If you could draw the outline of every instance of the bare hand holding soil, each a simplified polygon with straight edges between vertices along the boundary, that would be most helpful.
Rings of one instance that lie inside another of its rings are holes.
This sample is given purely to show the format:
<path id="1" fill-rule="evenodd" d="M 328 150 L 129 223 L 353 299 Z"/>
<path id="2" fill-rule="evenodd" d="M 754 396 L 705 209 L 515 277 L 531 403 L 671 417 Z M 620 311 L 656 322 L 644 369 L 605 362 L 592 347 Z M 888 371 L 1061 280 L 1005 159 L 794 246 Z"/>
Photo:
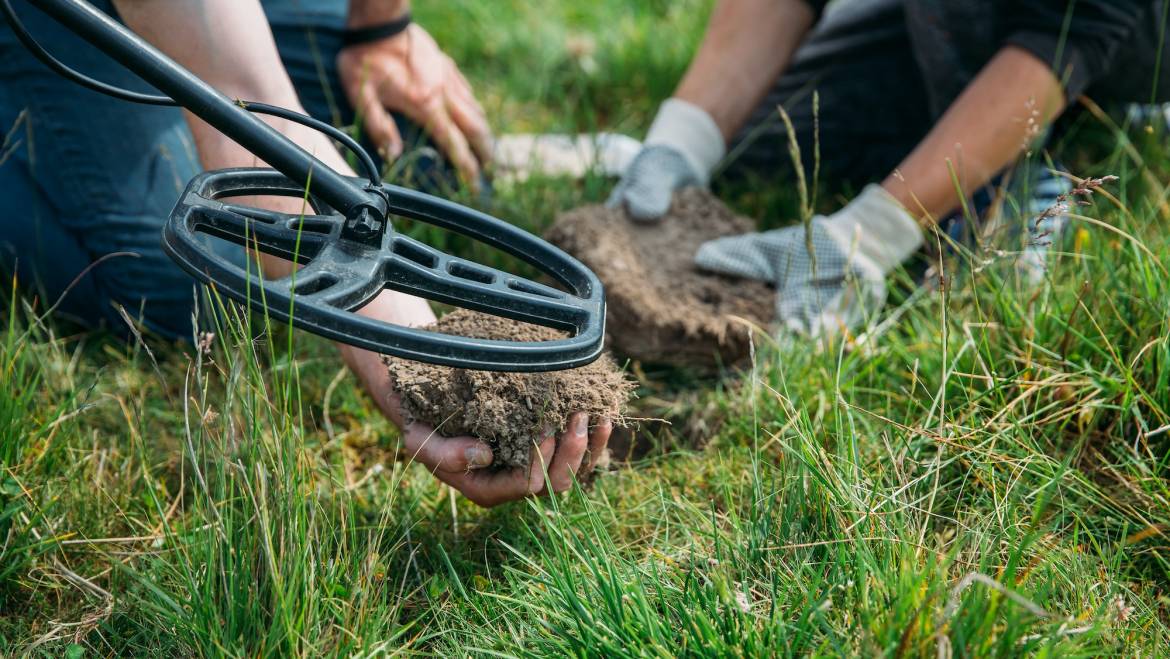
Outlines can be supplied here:
<path id="1" fill-rule="evenodd" d="M 488 443 L 494 455 L 494 467 L 537 467 L 533 457 L 554 468 L 561 457 L 589 469 L 602 456 L 612 421 L 622 421 L 624 408 L 633 387 L 609 356 L 604 356 L 592 364 L 578 369 L 540 373 L 504 373 L 466 370 L 389 358 L 385 360 L 407 423 L 421 423 L 438 431 L 427 441 L 440 444 L 452 437 L 477 437 Z M 550 329 L 459 309 L 443 317 L 431 329 L 460 336 L 528 341 L 555 340 L 564 334 Z M 576 468 L 562 476 L 549 466 L 549 478 L 557 490 L 559 480 L 568 481 Z M 529 469 L 537 484 L 543 487 L 543 469 Z M 586 447 L 585 430 L 592 424 L 595 429 Z M 559 433 L 562 442 L 552 440 Z"/>
<path id="2" fill-rule="evenodd" d="M 403 447 L 410 459 L 425 465 L 437 479 L 460 491 L 467 498 L 480 506 L 488 507 L 550 492 L 563 492 L 569 490 L 575 478 L 587 481 L 595 466 L 600 467 L 608 455 L 607 444 L 614 425 L 606 418 L 590 430 L 588 414 L 581 413 L 573 416 L 564 432 L 557 436 L 550 435 L 541 439 L 532 453 L 532 463 L 526 467 L 499 468 L 490 466 L 492 453 L 481 440 L 470 436 L 443 437 L 432 427 L 421 422 L 408 423 L 403 426 Z M 392 405 L 401 405 L 396 399 Z"/>

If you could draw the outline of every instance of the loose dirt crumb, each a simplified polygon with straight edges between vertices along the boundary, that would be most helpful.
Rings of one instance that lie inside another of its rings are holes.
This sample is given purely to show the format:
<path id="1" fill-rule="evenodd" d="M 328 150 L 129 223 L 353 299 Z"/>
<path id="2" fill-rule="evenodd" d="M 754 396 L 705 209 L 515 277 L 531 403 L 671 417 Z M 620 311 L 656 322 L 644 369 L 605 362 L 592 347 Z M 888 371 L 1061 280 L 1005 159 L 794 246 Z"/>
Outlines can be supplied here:
<path id="1" fill-rule="evenodd" d="M 645 362 L 705 369 L 736 362 L 749 355 L 751 330 L 737 317 L 766 328 L 774 317 L 774 289 L 763 283 L 703 273 L 693 265 L 693 256 L 702 242 L 721 236 L 752 231 L 755 223 L 735 214 L 708 192 L 697 189 L 685 189 L 676 194 L 671 211 L 659 222 L 647 224 L 631 222 L 623 211 L 598 205 L 580 208 L 561 215 L 546 236 L 595 271 L 606 287 L 607 327 L 611 346 L 617 353 Z"/>
<path id="2" fill-rule="evenodd" d="M 605 417 L 622 424 L 626 404 L 634 388 L 608 354 L 593 363 L 577 369 L 538 373 L 506 373 L 468 370 L 428 364 L 389 357 L 385 359 L 408 421 L 418 421 L 435 427 L 442 436 L 471 435 L 482 439 L 492 446 L 496 465 L 510 467 L 528 467 L 534 443 L 552 432 L 562 432 L 570 414 L 588 411 L 593 422 Z M 545 341 L 566 338 L 564 332 L 466 310 L 456 310 L 444 316 L 429 329 L 448 334 L 474 338 L 525 341 Z"/>

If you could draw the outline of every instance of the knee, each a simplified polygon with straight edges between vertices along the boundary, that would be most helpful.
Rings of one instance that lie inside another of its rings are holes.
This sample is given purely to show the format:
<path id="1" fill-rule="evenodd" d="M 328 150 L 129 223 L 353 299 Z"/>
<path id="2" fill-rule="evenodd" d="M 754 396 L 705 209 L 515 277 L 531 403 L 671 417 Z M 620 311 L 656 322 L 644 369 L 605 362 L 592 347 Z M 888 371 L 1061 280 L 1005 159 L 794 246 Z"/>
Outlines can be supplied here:
<path id="1" fill-rule="evenodd" d="M 117 232 L 105 229 L 110 238 L 88 245 L 91 257 L 90 270 L 87 274 L 97 295 L 100 318 L 96 320 L 118 334 L 126 334 L 132 323 L 168 340 L 191 340 L 194 330 L 192 319 L 198 292 L 196 282 L 163 252 L 158 229 L 153 227 L 134 236 L 118 239 Z"/>

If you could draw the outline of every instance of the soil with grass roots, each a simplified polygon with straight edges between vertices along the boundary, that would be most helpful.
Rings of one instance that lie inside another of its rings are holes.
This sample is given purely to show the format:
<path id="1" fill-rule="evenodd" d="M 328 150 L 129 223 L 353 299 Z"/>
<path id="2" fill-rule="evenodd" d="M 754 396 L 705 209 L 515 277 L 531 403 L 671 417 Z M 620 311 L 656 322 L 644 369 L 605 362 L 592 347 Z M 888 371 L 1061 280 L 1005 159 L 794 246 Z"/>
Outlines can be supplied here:
<path id="1" fill-rule="evenodd" d="M 604 417 L 623 424 L 625 408 L 634 387 L 609 355 L 604 355 L 596 361 L 581 368 L 539 373 L 510 373 L 467 370 L 386 357 L 386 363 L 408 422 L 420 422 L 434 427 L 442 437 L 473 436 L 488 442 L 495 455 L 494 467 L 528 467 L 534 445 L 550 434 L 563 432 L 571 413 L 588 412 L 593 425 Z M 473 338 L 533 342 L 567 338 L 565 332 L 466 310 L 455 310 L 427 329 L 443 333 Z"/>
<path id="2" fill-rule="evenodd" d="M 741 361 L 750 354 L 753 326 L 767 328 L 774 316 L 774 290 L 765 283 L 704 273 L 693 264 L 693 256 L 701 243 L 717 237 L 754 231 L 754 221 L 737 215 L 706 191 L 692 188 L 678 192 L 667 215 L 657 222 L 639 223 L 629 220 L 623 210 L 598 205 L 583 207 L 560 215 L 545 237 L 592 268 L 606 287 L 607 331 L 610 347 L 617 353 L 643 362 L 707 370 Z"/>

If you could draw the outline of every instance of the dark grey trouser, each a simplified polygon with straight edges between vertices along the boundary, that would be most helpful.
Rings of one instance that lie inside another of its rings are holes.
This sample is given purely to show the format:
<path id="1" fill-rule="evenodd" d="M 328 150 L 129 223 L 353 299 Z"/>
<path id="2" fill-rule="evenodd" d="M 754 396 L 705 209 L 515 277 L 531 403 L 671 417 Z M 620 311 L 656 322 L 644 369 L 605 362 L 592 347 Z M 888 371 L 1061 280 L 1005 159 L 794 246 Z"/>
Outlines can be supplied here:
<path id="1" fill-rule="evenodd" d="M 813 91 L 819 96 L 819 141 L 824 179 L 856 188 L 885 178 L 925 136 L 934 123 L 999 48 L 992 0 L 945 2 L 926 0 L 846 0 L 831 7 L 805 43 L 799 48 L 788 71 L 783 74 L 733 143 L 725 176 L 734 180 L 750 174 L 772 177 L 791 169 L 787 133 L 776 109 L 782 105 L 791 116 L 806 170 L 811 173 L 814 141 Z M 1168 53 L 1158 53 L 1160 2 L 1150 2 L 1150 18 L 1113 65 L 1116 72 L 1091 85 L 1085 94 L 1105 107 L 1125 103 L 1170 100 L 1170 61 L 1155 67 L 1159 55 L 1166 61 Z M 1161 80 L 1154 84 L 1155 71 L 1160 71 Z"/>

